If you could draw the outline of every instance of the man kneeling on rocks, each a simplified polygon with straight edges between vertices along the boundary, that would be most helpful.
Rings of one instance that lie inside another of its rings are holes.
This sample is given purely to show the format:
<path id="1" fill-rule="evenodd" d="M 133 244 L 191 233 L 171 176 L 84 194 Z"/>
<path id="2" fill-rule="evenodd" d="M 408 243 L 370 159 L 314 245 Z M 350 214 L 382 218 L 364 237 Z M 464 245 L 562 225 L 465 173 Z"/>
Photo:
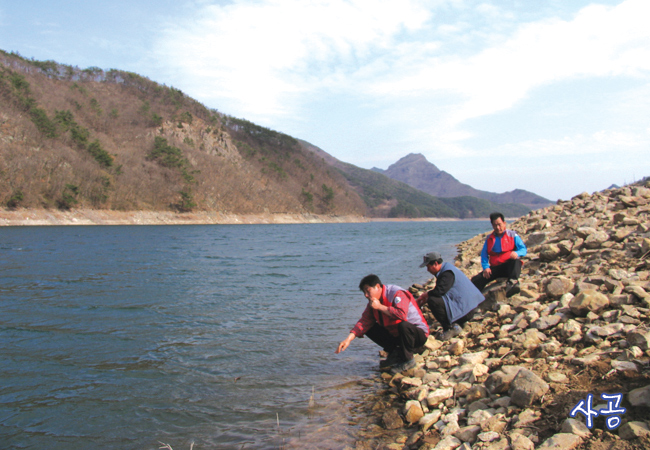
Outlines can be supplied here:
<path id="1" fill-rule="evenodd" d="M 415 367 L 416 363 L 413 357 L 413 352 L 425 344 L 429 333 L 429 327 L 421 311 L 412 295 L 406 290 L 394 285 L 383 285 L 378 277 L 372 274 L 363 278 L 358 286 L 368 300 L 368 304 L 361 317 L 351 331 L 347 338 L 339 344 L 336 353 L 344 351 L 356 337 L 366 336 L 384 349 L 388 353 L 388 357 L 379 363 L 381 368 L 387 368 L 392 366 L 391 373 L 395 374 Z"/>
<path id="2" fill-rule="evenodd" d="M 520 236 L 514 230 L 508 229 L 502 213 L 496 212 L 489 215 L 493 229 L 493 233 L 489 234 L 484 244 L 481 255 L 482 272 L 472 277 L 472 282 L 481 292 L 491 282 L 498 278 L 507 278 L 506 287 L 506 296 L 510 297 L 520 292 L 518 279 L 520 275 L 522 266 L 521 258 L 527 254 L 527 248 Z"/>
<path id="3" fill-rule="evenodd" d="M 436 284 L 434 289 L 423 294 L 417 299 L 418 306 L 422 306 L 426 303 L 436 319 L 444 329 L 436 335 L 436 339 L 444 341 L 456 336 L 462 332 L 462 326 L 474 316 L 476 309 L 485 299 L 483 295 L 472 283 L 465 274 L 449 262 L 444 262 L 440 252 L 430 252 L 424 256 L 424 260 L 420 267 L 426 267 L 429 273 L 436 277 Z"/>

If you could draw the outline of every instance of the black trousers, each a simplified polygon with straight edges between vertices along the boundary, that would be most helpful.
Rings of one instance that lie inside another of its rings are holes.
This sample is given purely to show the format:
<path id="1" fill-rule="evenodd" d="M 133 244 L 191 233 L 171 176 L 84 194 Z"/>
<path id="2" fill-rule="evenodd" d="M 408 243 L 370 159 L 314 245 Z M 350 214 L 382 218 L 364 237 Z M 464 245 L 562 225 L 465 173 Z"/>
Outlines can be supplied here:
<path id="1" fill-rule="evenodd" d="M 423 346 L 426 342 L 427 338 L 423 330 L 408 322 L 403 321 L 398 324 L 398 336 L 396 337 L 389 333 L 387 329 L 376 323 L 365 335 L 389 353 L 398 348 L 404 361 L 410 361 L 413 357 L 413 351 Z"/>
<path id="2" fill-rule="evenodd" d="M 451 328 L 451 324 L 449 320 L 445 305 L 443 298 L 429 295 L 427 303 L 430 310 L 436 319 L 441 325 L 445 331 Z M 477 309 L 475 308 L 461 318 L 456 320 L 455 322 L 462 327 L 466 322 L 472 319 Z"/>
<path id="3" fill-rule="evenodd" d="M 482 292 L 486 285 L 498 278 L 507 278 L 510 280 L 518 280 L 521 272 L 522 262 L 519 258 L 513 260 L 509 260 L 502 264 L 495 266 L 490 266 L 491 272 L 492 272 L 490 278 L 485 278 L 482 272 L 474 276 L 471 280 L 474 285 Z"/>

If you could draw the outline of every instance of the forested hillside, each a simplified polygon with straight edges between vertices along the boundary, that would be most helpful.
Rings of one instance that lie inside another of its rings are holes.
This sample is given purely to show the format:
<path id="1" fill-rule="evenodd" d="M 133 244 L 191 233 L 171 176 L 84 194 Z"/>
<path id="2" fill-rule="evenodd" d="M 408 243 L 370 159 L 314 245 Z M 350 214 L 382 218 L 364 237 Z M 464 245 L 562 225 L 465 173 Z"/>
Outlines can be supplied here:
<path id="1" fill-rule="evenodd" d="M 436 197 L 415 188 L 403 182 L 393 179 L 374 170 L 363 169 L 340 161 L 318 148 L 306 142 L 300 141 L 304 147 L 321 156 L 327 162 L 341 171 L 351 185 L 366 203 L 370 215 L 374 217 L 388 217 L 392 218 L 403 217 L 417 218 L 422 217 L 443 217 L 470 218 L 487 217 L 491 212 L 498 211 L 510 217 L 517 217 L 528 213 L 531 209 L 525 205 L 513 203 L 502 203 L 498 204 L 484 199 L 468 196 L 444 198 Z"/>
<path id="2" fill-rule="evenodd" d="M 0 52 L 0 203 L 12 208 L 82 208 L 132 210 L 218 210 L 231 213 L 296 212 L 328 214 L 366 214 L 365 205 L 340 174 L 310 152 L 305 151 L 291 137 L 206 108 L 177 89 L 160 85 L 134 73 L 94 68 L 84 70 L 51 62 L 34 61 Z"/>
<path id="3" fill-rule="evenodd" d="M 438 198 L 381 174 L 341 162 L 311 144 L 206 107 L 175 88 L 162 85 L 131 72 L 95 68 L 81 69 L 48 61 L 37 61 L 0 51 L 0 205 L 9 208 L 83 209 L 133 211 L 216 211 L 231 214 L 284 213 L 343 215 L 379 217 L 485 217 L 496 209 L 512 216 L 524 215 L 530 209 L 522 205 L 501 205 L 471 197 Z"/>

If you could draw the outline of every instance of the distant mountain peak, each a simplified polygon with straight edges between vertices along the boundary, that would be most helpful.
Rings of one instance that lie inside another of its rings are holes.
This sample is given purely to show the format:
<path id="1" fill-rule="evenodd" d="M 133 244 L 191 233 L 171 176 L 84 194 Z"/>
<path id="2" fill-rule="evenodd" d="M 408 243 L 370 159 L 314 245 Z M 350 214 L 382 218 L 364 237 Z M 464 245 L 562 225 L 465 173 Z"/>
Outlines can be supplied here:
<path id="1" fill-rule="evenodd" d="M 549 200 L 530 192 L 520 189 L 500 194 L 492 192 L 478 190 L 459 181 L 450 174 L 437 168 L 434 164 L 427 160 L 425 156 L 419 153 L 412 153 L 403 157 L 393 164 L 383 173 L 391 178 L 400 181 L 434 196 L 441 197 L 453 197 L 468 196 L 480 198 L 497 203 L 521 203 L 535 208 L 552 204 Z"/>
<path id="2" fill-rule="evenodd" d="M 388 169 L 406 166 L 412 166 L 416 167 L 424 165 L 428 170 L 432 170 L 436 172 L 441 172 L 434 164 L 427 160 L 423 154 L 419 153 L 411 153 L 399 159 L 396 163 L 390 165 Z"/>

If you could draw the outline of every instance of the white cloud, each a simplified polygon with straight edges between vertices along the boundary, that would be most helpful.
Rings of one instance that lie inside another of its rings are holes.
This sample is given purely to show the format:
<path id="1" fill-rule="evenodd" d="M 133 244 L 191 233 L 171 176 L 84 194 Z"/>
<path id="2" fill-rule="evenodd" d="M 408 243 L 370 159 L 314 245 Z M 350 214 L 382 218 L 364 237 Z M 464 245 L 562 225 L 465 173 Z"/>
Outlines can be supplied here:
<path id="1" fill-rule="evenodd" d="M 467 137 L 455 128 L 469 119 L 491 114 L 510 108 L 524 99 L 532 89 L 559 81 L 584 77 L 631 77 L 646 76 L 650 68 L 650 31 L 646 19 L 650 14 L 650 2 L 642 0 L 628 0 L 615 7 L 593 6 L 585 8 L 571 21 L 551 19 L 523 25 L 507 41 L 467 58 L 433 56 L 424 58 L 415 66 L 404 68 L 402 76 L 397 76 L 391 81 L 381 80 L 371 86 L 375 94 L 418 97 L 456 94 L 456 102 L 442 111 L 433 135 L 436 139 L 447 140 Z"/>
<path id="2" fill-rule="evenodd" d="M 523 165 L 550 168 L 535 158 L 554 159 L 565 155 L 603 157 L 614 149 L 636 158 L 648 143 L 647 124 L 641 130 L 641 117 L 647 117 L 649 107 L 637 98 L 650 74 L 650 31 L 645 19 L 650 16 L 650 1 L 626 0 L 611 6 L 593 5 L 580 9 L 563 5 L 561 16 L 548 7 L 477 0 L 382 0 L 240 0 L 221 6 L 204 4 L 196 15 L 166 26 L 156 42 L 156 53 L 162 67 L 176 69 L 174 84 L 206 104 L 309 140 L 318 136 L 313 142 L 343 160 L 365 166 L 390 164 L 408 152 L 423 152 L 434 164 L 443 161 L 481 173 L 485 155 L 501 158 L 514 152 L 526 154 L 519 173 L 535 173 Z M 499 142 L 499 133 L 507 137 L 515 110 L 523 112 L 532 131 L 536 120 L 550 125 L 574 121 L 550 133 L 521 134 Z M 571 83 L 588 86 L 593 79 L 608 80 L 609 97 L 598 104 L 603 112 L 597 117 L 590 117 L 590 104 L 599 95 L 581 87 L 580 96 L 571 98 Z M 487 121 L 496 130 L 488 143 L 478 141 Z M 541 105 L 543 113 L 534 114 Z"/>
<path id="3" fill-rule="evenodd" d="M 297 94 L 307 94 L 313 90 L 344 81 L 341 72 L 359 69 L 372 60 L 372 53 L 378 49 L 391 47 L 396 34 L 421 27 L 430 14 L 415 1 L 339 0 L 331 1 L 307 0 L 269 0 L 260 2 L 244 1 L 225 6 L 207 6 L 200 11 L 200 16 L 168 27 L 158 43 L 158 53 L 165 63 L 177 66 L 180 76 L 189 78 L 203 90 L 202 97 L 227 98 L 240 102 L 243 110 L 280 114 L 289 112 L 288 105 Z"/>
<path id="4" fill-rule="evenodd" d="M 650 144 L 650 134 L 646 133 L 640 134 L 636 132 L 627 132 L 611 130 L 599 130 L 590 135 L 579 134 L 572 136 L 567 136 L 561 139 L 545 139 L 525 141 L 501 146 L 495 149 L 490 149 L 490 156 L 524 155 L 529 158 L 541 156 L 548 158 L 558 157 L 581 156 L 618 153 L 619 154 L 625 153 L 628 157 L 635 153 L 639 158 L 645 155 Z"/>

